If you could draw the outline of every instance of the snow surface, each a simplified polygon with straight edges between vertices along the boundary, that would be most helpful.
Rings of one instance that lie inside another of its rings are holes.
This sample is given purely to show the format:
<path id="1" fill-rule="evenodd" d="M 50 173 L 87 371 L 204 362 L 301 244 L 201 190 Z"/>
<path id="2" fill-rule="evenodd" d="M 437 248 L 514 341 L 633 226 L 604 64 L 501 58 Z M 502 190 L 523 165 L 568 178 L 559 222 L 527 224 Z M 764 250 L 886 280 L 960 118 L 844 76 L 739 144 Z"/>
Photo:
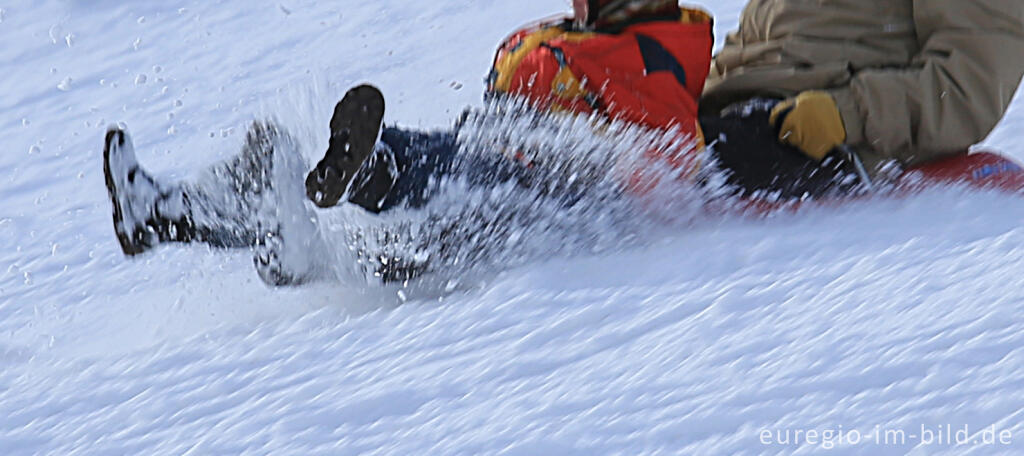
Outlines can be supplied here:
<path id="1" fill-rule="evenodd" d="M 568 8 L 564 0 L 319 2 L 308 0 L 183 2 L 14 0 L 0 3 L 1 118 L 0 205 L 0 454 L 805 454 L 829 451 L 841 454 L 1014 454 L 1024 450 L 1024 233 L 1020 197 L 950 188 L 900 200 L 875 200 L 755 220 L 729 217 L 694 224 L 645 246 L 605 254 L 553 259 L 493 274 L 477 286 L 437 299 L 400 299 L 394 288 L 329 284 L 280 291 L 263 286 L 253 271 L 249 254 L 169 247 L 134 262 L 123 257 L 114 238 L 101 167 L 102 135 L 109 123 L 124 122 L 136 138 L 140 160 L 164 178 L 180 178 L 235 153 L 252 118 L 278 117 L 296 133 L 326 143 L 326 119 L 333 102 L 351 85 L 372 80 L 389 96 L 386 122 L 427 128 L 445 126 L 466 105 L 478 105 L 495 43 L 518 25 Z M 787 430 L 861 432 L 862 443 L 763 445 L 761 432 Z M 1023 158 L 1024 103 L 1019 102 L 985 145 Z M 921 425 L 933 430 L 970 428 L 971 442 L 963 446 L 922 442 Z M 705 2 L 716 15 L 718 37 L 734 26 L 743 1 Z M 905 430 L 902 444 L 876 444 L 877 430 Z M 1009 445 L 982 443 L 987 428 L 1013 435 Z"/>

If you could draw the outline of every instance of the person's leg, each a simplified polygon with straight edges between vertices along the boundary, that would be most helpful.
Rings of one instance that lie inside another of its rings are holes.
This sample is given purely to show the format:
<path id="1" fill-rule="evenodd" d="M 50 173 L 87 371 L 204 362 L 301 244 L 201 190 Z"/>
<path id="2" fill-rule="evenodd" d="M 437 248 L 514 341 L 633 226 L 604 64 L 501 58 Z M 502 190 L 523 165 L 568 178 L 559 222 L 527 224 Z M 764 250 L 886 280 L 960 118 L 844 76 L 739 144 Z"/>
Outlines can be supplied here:
<path id="1" fill-rule="evenodd" d="M 260 131 L 251 131 L 242 154 L 209 170 L 201 181 L 192 183 L 170 183 L 157 181 L 138 164 L 130 137 L 122 130 L 112 129 L 107 134 L 104 154 L 106 183 L 113 206 L 115 231 L 125 255 L 141 254 L 161 243 L 178 242 L 185 243 L 200 242 L 223 248 L 251 247 L 257 243 L 259 228 L 247 220 L 246 212 L 252 205 L 250 196 L 261 192 L 266 185 L 264 173 L 260 172 L 267 149 L 261 147 Z"/>
<path id="2" fill-rule="evenodd" d="M 730 107 L 720 116 L 701 117 L 701 124 L 705 138 L 718 169 L 725 173 L 727 183 L 735 187 L 741 196 L 750 196 L 756 193 L 768 193 L 784 198 L 822 197 L 851 194 L 859 191 L 859 181 L 851 164 L 831 155 L 820 163 L 813 161 L 796 149 L 778 142 L 776 129 L 767 121 L 774 101 L 756 99 Z"/>
<path id="3" fill-rule="evenodd" d="M 302 264 L 287 271 L 282 264 L 282 257 L 290 255 L 283 246 L 284 229 L 298 233 L 288 239 L 308 237 L 310 221 L 302 202 L 302 189 L 294 189 L 295 201 L 282 201 L 285 191 L 275 187 L 275 180 L 296 180 L 296 187 L 300 187 L 304 164 L 296 157 L 275 157 L 278 148 L 295 148 L 291 138 L 271 124 L 255 122 L 250 129 L 240 154 L 205 170 L 195 179 L 186 182 L 170 183 L 157 181 L 138 164 L 130 137 L 122 130 L 112 129 L 107 133 L 104 155 L 104 167 L 108 192 L 112 202 L 115 231 L 124 253 L 130 256 L 141 254 L 163 243 L 203 243 L 216 248 L 237 249 L 254 248 L 256 267 L 262 279 L 270 285 L 288 285 L 310 280 L 312 276 Z M 295 239 L 302 245 L 315 240 Z M 275 164 L 289 169 L 275 170 Z M 291 245 L 290 250 L 301 247 Z"/>
<path id="4" fill-rule="evenodd" d="M 419 208 L 429 201 L 441 179 L 453 173 L 458 146 L 456 141 L 457 133 L 453 131 L 421 132 L 386 126 L 381 133 L 380 142 L 371 156 L 354 178 L 348 201 L 374 213 L 381 213 L 397 207 Z"/>
<path id="5" fill-rule="evenodd" d="M 379 213 L 401 206 L 416 208 L 425 205 L 437 188 L 436 184 L 445 176 L 457 174 L 473 186 L 516 178 L 529 171 L 520 163 L 510 163 L 506 157 L 458 157 L 458 126 L 448 131 L 423 132 L 391 127 L 381 129 L 385 105 L 384 97 L 378 89 L 370 85 L 360 85 L 349 90 L 336 105 L 330 123 L 331 136 L 328 149 L 324 156 L 308 174 L 305 181 L 307 197 L 321 208 L 328 208 L 337 204 L 342 198 L 370 212 Z"/>

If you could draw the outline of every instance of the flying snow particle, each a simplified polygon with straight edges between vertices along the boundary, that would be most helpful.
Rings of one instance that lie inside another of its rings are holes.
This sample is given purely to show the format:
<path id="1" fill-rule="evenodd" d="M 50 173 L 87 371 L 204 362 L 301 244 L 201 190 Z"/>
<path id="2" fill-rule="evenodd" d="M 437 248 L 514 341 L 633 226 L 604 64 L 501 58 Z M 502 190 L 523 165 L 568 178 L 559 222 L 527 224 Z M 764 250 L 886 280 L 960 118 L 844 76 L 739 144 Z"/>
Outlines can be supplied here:
<path id="1" fill-rule="evenodd" d="M 66 92 L 71 90 L 72 78 L 70 77 L 66 77 L 65 79 L 60 82 L 57 86 L 58 89 L 62 91 Z"/>
<path id="2" fill-rule="evenodd" d="M 135 80 L 135 85 L 142 85 L 146 84 L 148 77 L 144 74 L 138 74 Z"/>
<path id="3" fill-rule="evenodd" d="M 54 25 L 49 28 L 48 34 L 52 44 L 58 44 L 58 38 L 61 29 L 59 25 Z"/>
<path id="4" fill-rule="evenodd" d="M 137 19 L 137 23 L 140 24 L 142 24 L 146 22 L 146 18 L 145 16 L 141 16 Z"/>

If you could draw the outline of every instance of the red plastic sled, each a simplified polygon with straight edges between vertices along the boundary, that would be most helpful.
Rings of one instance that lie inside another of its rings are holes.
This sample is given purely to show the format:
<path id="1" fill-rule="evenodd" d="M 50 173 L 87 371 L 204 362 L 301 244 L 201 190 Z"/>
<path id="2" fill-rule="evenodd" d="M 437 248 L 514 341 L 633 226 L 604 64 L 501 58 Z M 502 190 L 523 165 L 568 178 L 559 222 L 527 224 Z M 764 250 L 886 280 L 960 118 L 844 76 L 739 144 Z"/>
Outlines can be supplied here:
<path id="1" fill-rule="evenodd" d="M 1013 192 L 1024 192 L 1024 167 L 1012 160 L 999 154 L 991 152 L 979 152 L 954 156 L 917 167 L 907 171 L 901 178 L 901 182 L 911 188 L 927 187 L 944 184 L 965 184 L 978 188 L 1003 190 Z"/>
<path id="2" fill-rule="evenodd" d="M 965 185 L 975 188 L 996 190 L 1024 194 L 1024 167 L 1011 159 L 994 152 L 966 153 L 939 160 L 907 170 L 898 180 L 895 191 L 890 191 L 886 194 L 893 197 L 903 197 L 933 187 L 945 185 Z M 705 206 L 705 210 L 714 214 L 737 213 L 746 215 L 763 216 L 779 212 L 794 211 L 809 205 L 820 206 L 837 206 L 849 201 L 860 199 L 867 195 L 827 198 L 812 201 L 796 200 L 780 201 L 776 200 L 770 201 L 758 198 L 747 198 L 727 203 L 717 201 Z"/>

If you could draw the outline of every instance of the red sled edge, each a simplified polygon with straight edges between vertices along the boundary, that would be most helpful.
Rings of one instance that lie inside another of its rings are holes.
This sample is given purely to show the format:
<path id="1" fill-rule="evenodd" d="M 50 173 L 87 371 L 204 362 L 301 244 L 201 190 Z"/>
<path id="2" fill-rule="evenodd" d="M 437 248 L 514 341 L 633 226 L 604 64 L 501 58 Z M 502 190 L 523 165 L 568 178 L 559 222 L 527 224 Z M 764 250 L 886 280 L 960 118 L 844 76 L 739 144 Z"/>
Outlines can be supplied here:
<path id="1" fill-rule="evenodd" d="M 965 184 L 975 188 L 1000 190 L 1024 193 L 1024 166 L 998 153 L 984 151 L 968 154 L 956 155 L 913 168 L 905 172 L 900 179 L 900 186 L 913 188 L 928 187 L 943 184 Z"/>
<path id="2" fill-rule="evenodd" d="M 1024 194 L 1024 166 L 996 152 L 977 152 L 960 154 L 909 169 L 900 176 L 893 192 L 888 196 L 896 197 L 905 196 L 933 187 L 945 185 L 966 185 L 973 188 Z M 843 198 L 828 198 L 814 201 L 804 200 L 772 201 L 756 198 L 746 198 L 728 203 L 709 204 L 705 208 L 709 213 L 722 214 L 728 213 L 761 216 L 782 212 L 794 212 L 807 205 L 826 206 L 836 206 L 852 200 L 863 199 L 862 195 Z"/>

